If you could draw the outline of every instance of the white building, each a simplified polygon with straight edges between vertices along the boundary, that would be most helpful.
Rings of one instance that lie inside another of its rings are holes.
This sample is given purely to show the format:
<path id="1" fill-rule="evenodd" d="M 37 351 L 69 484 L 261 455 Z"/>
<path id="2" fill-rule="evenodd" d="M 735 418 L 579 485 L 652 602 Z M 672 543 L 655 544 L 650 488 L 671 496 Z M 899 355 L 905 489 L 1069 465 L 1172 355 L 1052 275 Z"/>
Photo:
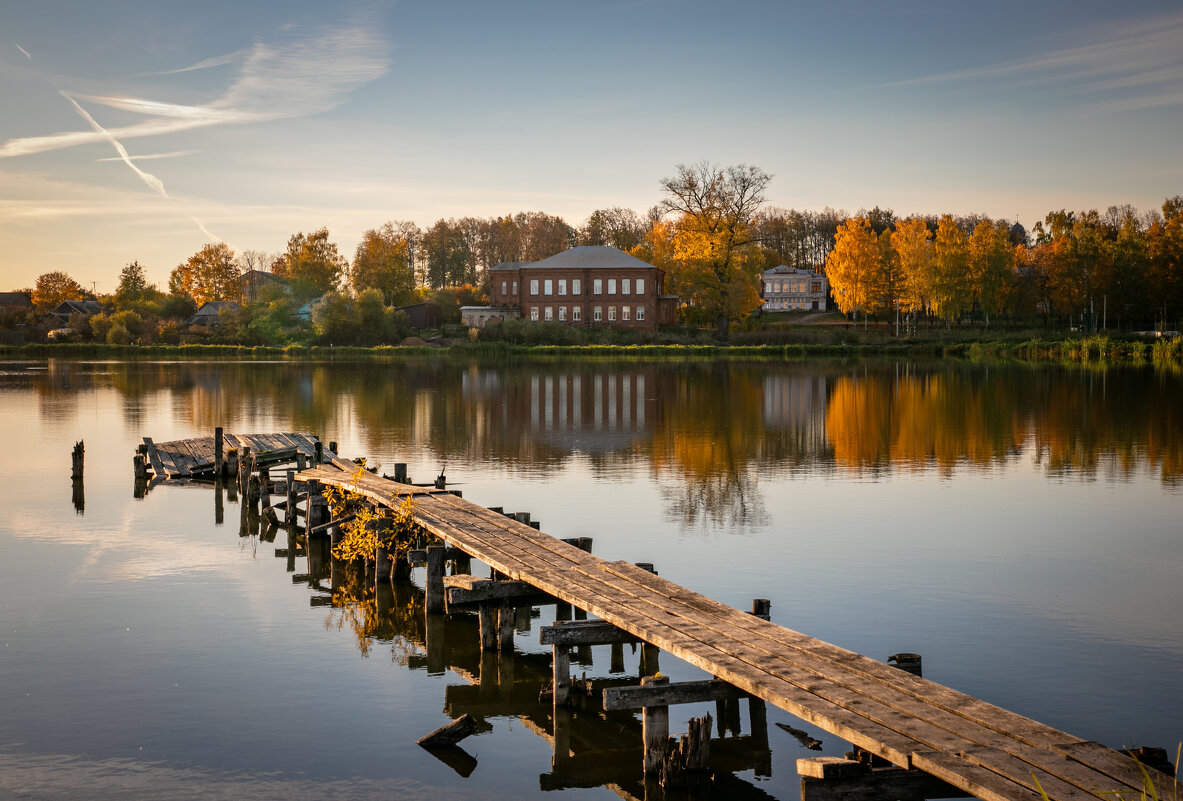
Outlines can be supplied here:
<path id="1" fill-rule="evenodd" d="M 765 311 L 777 311 L 800 310 L 825 311 L 827 307 L 828 287 L 826 276 L 822 273 L 802 268 L 792 268 L 782 265 L 762 272 L 762 285 L 764 302 L 761 308 Z"/>

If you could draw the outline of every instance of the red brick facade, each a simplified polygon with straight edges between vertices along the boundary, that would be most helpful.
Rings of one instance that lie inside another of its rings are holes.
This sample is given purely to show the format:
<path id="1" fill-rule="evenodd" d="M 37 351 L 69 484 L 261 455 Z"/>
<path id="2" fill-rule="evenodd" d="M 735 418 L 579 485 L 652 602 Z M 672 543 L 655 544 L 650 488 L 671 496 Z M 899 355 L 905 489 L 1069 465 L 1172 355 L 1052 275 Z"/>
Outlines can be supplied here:
<path id="1" fill-rule="evenodd" d="M 516 309 L 523 319 L 567 325 L 649 330 L 676 322 L 677 298 L 663 295 L 664 271 L 612 247 L 586 246 L 570 249 L 538 262 L 501 264 L 490 270 L 490 302 L 493 307 Z"/>

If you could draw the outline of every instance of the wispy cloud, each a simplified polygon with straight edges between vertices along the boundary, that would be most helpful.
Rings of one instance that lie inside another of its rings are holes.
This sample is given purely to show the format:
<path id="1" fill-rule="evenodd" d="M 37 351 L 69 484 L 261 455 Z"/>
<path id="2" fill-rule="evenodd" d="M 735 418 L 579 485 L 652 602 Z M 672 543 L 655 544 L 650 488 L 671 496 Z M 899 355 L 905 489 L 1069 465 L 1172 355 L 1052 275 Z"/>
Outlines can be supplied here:
<path id="1" fill-rule="evenodd" d="M 1026 58 L 981 67 L 935 74 L 891 83 L 883 86 L 899 86 L 978 81 L 992 81 L 1059 86 L 1062 90 L 1098 95 L 1121 91 L 1122 96 L 1117 102 L 1127 109 L 1179 104 L 1183 99 L 1178 89 L 1183 82 L 1183 11 L 1165 15 L 1109 27 L 1086 36 L 1081 44 Z"/>
<path id="2" fill-rule="evenodd" d="M 29 52 L 23 48 L 20 44 L 14 41 L 13 44 L 29 61 L 33 61 L 33 59 Z"/>
<path id="3" fill-rule="evenodd" d="M 240 72 L 222 96 L 204 105 L 184 105 L 133 97 L 77 95 L 83 99 L 113 108 L 145 115 L 151 119 L 115 128 L 65 132 L 11 139 L 0 145 L 0 158 L 18 157 L 103 141 L 163 135 L 206 127 L 300 117 L 326 111 L 340 104 L 350 92 L 386 73 L 388 63 L 387 44 L 372 28 L 362 26 L 336 27 L 314 36 L 277 45 L 257 43 L 244 58 Z"/>
<path id="4" fill-rule="evenodd" d="M 169 159 L 183 157 L 195 154 L 201 151 L 191 150 L 185 150 L 160 153 L 129 156 L 132 161 L 139 161 Z M 104 162 L 123 161 L 123 157 L 117 156 L 97 159 L 98 162 Z"/>
<path id="5" fill-rule="evenodd" d="M 230 64 L 240 60 L 250 50 L 244 50 L 203 60 L 195 64 L 185 67 L 177 69 L 153 73 L 153 75 L 169 75 L 201 70 Z"/>

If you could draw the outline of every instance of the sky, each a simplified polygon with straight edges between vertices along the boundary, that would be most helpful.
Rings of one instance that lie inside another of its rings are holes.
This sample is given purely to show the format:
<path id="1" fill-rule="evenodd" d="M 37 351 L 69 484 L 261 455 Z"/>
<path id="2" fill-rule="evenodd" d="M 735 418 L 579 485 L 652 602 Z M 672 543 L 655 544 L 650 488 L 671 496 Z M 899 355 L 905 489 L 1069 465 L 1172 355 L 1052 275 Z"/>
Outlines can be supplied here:
<path id="1" fill-rule="evenodd" d="M 898 214 L 979 213 L 1032 225 L 1053 210 L 1131 205 L 1146 211 L 1183 192 L 1183 7 L 1175 0 L 992 2 L 821 3 L 681 0 L 271 2 L 142 0 L 5 0 L 0 21 L 0 290 L 31 287 L 41 273 L 61 269 L 100 293 L 115 291 L 121 267 L 135 259 L 162 288 L 171 269 L 210 242 L 225 241 L 236 250 L 282 251 L 291 234 L 326 227 L 342 253 L 351 258 L 363 232 L 392 220 L 412 220 L 425 228 L 441 218 L 545 211 L 579 227 L 594 210 L 618 205 L 643 213 L 662 199 L 660 181 L 683 163 L 753 164 L 771 174 L 767 205 L 801 210 L 891 208 Z"/>

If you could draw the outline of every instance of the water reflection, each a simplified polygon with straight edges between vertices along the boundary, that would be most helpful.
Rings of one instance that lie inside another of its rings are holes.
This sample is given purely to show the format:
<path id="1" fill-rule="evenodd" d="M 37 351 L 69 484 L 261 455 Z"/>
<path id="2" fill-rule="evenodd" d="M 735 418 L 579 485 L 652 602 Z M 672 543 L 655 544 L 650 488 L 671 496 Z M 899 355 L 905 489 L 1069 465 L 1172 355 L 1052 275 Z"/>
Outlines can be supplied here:
<path id="1" fill-rule="evenodd" d="M 1123 480 L 1145 470 L 1173 488 L 1183 479 L 1183 445 L 1179 374 L 1147 368 L 1082 369 L 1078 368 L 895 363 L 707 363 L 691 365 L 644 364 L 534 363 L 494 366 L 443 360 L 420 363 L 269 363 L 169 362 L 88 364 L 50 360 L 47 370 L 5 375 L 2 382 L 28 381 L 38 394 L 42 417 L 57 420 L 74 413 L 87 388 L 112 387 L 121 394 L 126 425 L 141 429 L 147 408 L 161 404 L 196 434 L 220 425 L 278 425 L 325 435 L 351 431 L 371 454 L 427 453 L 441 468 L 449 463 L 482 462 L 539 475 L 561 468 L 578 453 L 597 475 L 609 475 L 623 466 L 647 468 L 662 483 L 668 517 L 686 527 L 762 527 L 768 520 L 759 480 L 765 474 L 846 472 L 872 479 L 895 472 L 993 471 L 1027 458 L 1050 478 Z"/>

